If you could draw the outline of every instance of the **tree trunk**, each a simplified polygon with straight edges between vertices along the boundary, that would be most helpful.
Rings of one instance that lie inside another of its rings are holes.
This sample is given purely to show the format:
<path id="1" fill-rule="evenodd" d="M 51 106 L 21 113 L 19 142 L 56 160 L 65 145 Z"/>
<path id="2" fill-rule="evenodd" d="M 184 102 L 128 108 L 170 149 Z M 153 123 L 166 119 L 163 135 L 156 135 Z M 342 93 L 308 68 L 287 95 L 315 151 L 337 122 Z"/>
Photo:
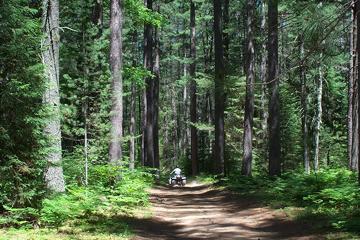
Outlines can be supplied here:
<path id="1" fill-rule="evenodd" d="M 351 15 L 352 21 L 352 26 L 350 35 L 350 57 L 351 55 L 350 62 L 349 80 L 348 87 L 348 119 L 347 117 L 348 123 L 348 153 L 349 169 L 352 170 L 353 168 L 352 150 L 353 144 L 352 138 L 353 134 L 353 97 L 354 89 L 353 89 L 355 74 L 355 62 L 356 58 L 355 51 L 356 51 L 355 46 L 356 25 L 356 21 L 355 4 L 355 0 L 352 0 L 351 7 L 352 5 L 352 11 Z"/>
<path id="2" fill-rule="evenodd" d="M 159 112 L 159 92 L 160 70 L 160 46 L 158 29 L 156 29 L 155 32 L 155 37 L 156 41 L 155 48 L 155 55 L 154 74 L 155 76 L 153 80 L 154 84 L 154 90 L 153 95 L 154 93 L 153 118 L 153 123 L 154 131 L 153 129 L 154 139 L 154 166 L 152 167 L 159 168 L 160 168 L 159 143 L 159 128 L 158 124 Z M 159 13 L 159 8 L 158 11 Z"/>
<path id="3" fill-rule="evenodd" d="M 133 170 L 134 168 L 135 170 L 136 149 L 136 138 L 135 140 L 136 132 L 136 101 L 136 83 L 132 81 L 131 85 L 130 106 L 130 117 L 129 132 L 130 136 L 129 143 L 129 169 Z M 137 55 L 137 32 L 138 31 L 134 30 L 131 35 L 132 35 L 133 49 L 134 54 Z M 137 64 L 136 57 L 134 57 L 132 61 L 132 64 L 135 68 Z M 141 113 L 141 106 L 140 108 L 140 115 Z"/>
<path id="4" fill-rule="evenodd" d="M 84 116 L 84 149 L 85 167 L 84 165 L 85 173 L 85 186 L 89 185 L 88 184 L 88 172 L 89 168 L 88 159 L 88 123 L 87 118 L 88 118 L 87 114 L 88 110 L 88 106 L 87 99 L 86 101 L 83 108 L 84 108 L 83 112 Z"/>
<path id="5" fill-rule="evenodd" d="M 308 146 L 308 140 L 307 109 L 307 103 L 308 95 L 307 91 L 306 78 L 304 58 L 305 57 L 304 50 L 304 43 L 302 39 L 301 38 L 300 47 L 300 72 L 301 92 L 301 100 L 302 114 L 301 118 L 302 126 L 303 150 L 303 158 L 305 170 L 305 173 L 309 174 L 310 172 L 310 164 Z"/>
<path id="6" fill-rule="evenodd" d="M 351 99 L 352 105 L 352 136 L 351 157 L 351 170 L 357 171 L 358 169 L 358 163 L 359 147 L 358 149 L 359 139 L 358 132 L 359 132 L 358 113 L 356 110 L 358 107 L 358 97 L 359 99 L 358 91 L 359 85 L 356 77 L 355 79 L 354 77 L 352 89 L 353 87 L 352 101 Z M 358 71 L 357 66 L 355 71 Z"/>
<path id="7" fill-rule="evenodd" d="M 261 4 L 261 28 L 260 26 L 261 35 L 264 36 L 262 41 L 261 50 L 261 59 L 260 74 L 261 84 L 262 82 L 261 89 L 261 98 L 262 120 L 262 138 L 264 150 L 266 152 L 267 147 L 266 146 L 268 127 L 267 128 L 268 116 L 268 112 L 267 108 L 268 104 L 268 99 L 267 94 L 268 94 L 266 82 L 267 82 L 267 71 L 266 66 L 267 62 L 266 49 L 267 48 L 266 43 L 266 4 L 265 0 L 263 0 Z"/>
<path id="8" fill-rule="evenodd" d="M 94 7 L 93 7 L 91 19 L 93 23 L 94 24 L 99 26 L 99 29 L 102 29 L 103 21 L 103 0 L 95 0 Z"/>
<path id="9" fill-rule="evenodd" d="M 269 117 L 268 121 L 269 125 L 269 175 L 281 175 L 281 162 L 280 158 L 281 156 L 280 133 L 280 105 L 279 94 L 278 53 L 278 0 L 269 0 L 268 7 L 268 75 L 268 81 L 270 97 L 269 106 Z"/>
<path id="10" fill-rule="evenodd" d="M 352 27 L 350 45 L 351 60 L 350 61 L 349 85 L 348 87 L 349 91 L 348 100 L 349 101 L 348 108 L 348 144 L 349 164 L 349 168 L 354 171 L 358 171 L 358 144 L 359 140 L 357 132 L 358 132 L 358 114 L 356 110 L 357 108 L 358 101 L 357 86 L 358 88 L 357 79 L 357 74 L 356 76 L 357 69 L 356 60 L 357 62 L 356 53 L 357 31 L 357 16 L 355 10 L 355 1 L 352 1 Z"/>
<path id="11" fill-rule="evenodd" d="M 225 31 L 223 31 L 224 52 L 224 60 L 226 64 L 226 66 L 229 62 L 229 50 L 230 40 L 228 32 L 229 24 L 229 19 L 230 21 L 229 14 L 229 0 L 224 0 L 223 13 L 223 17 L 224 27 Z"/>
<path id="12" fill-rule="evenodd" d="M 173 119 L 174 123 L 173 140 L 173 150 L 174 154 L 173 157 L 172 166 L 176 165 L 176 163 L 178 160 L 178 142 L 179 138 L 178 133 L 178 123 L 177 118 L 178 115 L 177 110 L 177 106 L 176 102 L 177 98 L 175 86 L 174 86 L 172 90 L 171 103 L 172 107 Z"/>
<path id="13" fill-rule="evenodd" d="M 154 136 L 154 86 L 155 88 L 153 77 L 150 76 L 145 79 L 146 87 L 146 101 L 145 116 L 146 120 L 145 125 L 145 139 L 144 143 L 145 151 L 145 157 L 144 166 L 155 167 Z M 153 28 L 151 24 L 145 22 L 144 35 L 144 65 L 147 70 L 153 72 L 153 39 Z M 145 0 L 146 7 L 151 11 L 153 8 L 153 0 Z"/>
<path id="14" fill-rule="evenodd" d="M 181 129 L 180 134 L 180 139 L 181 137 L 179 148 L 184 156 L 186 156 L 186 151 L 188 147 L 188 126 L 187 122 L 189 118 L 188 113 L 189 106 L 188 101 L 189 97 L 188 96 L 188 84 L 184 84 L 186 85 L 183 88 L 183 93 L 182 98 L 183 96 L 182 102 L 179 103 L 179 108 L 180 112 L 179 116 L 180 120 L 179 119 L 180 125 L 179 123 Z M 188 76 L 187 66 L 187 63 L 183 63 L 183 76 L 186 80 Z M 183 44 L 184 52 L 184 59 L 187 59 L 186 49 L 185 44 Z"/>
<path id="15" fill-rule="evenodd" d="M 84 154 L 85 162 L 84 166 L 85 174 L 85 186 L 89 185 L 88 184 L 88 172 L 89 168 L 88 159 L 88 115 L 89 102 L 88 100 L 89 93 L 89 89 L 88 85 L 89 81 L 88 77 L 89 75 L 89 71 L 88 64 L 86 56 L 87 56 L 86 45 L 86 41 L 85 30 L 82 34 L 83 36 L 83 50 L 84 62 L 83 69 L 84 89 L 83 88 L 84 95 L 84 100 L 83 104 L 82 109 L 84 120 Z M 85 28 L 83 25 L 83 29 L 85 29 Z"/>
<path id="16" fill-rule="evenodd" d="M 130 151 L 129 158 L 130 162 L 129 163 L 129 167 L 132 171 L 135 167 L 135 143 L 136 125 L 136 121 L 135 117 L 136 111 L 136 90 L 135 83 L 132 83 L 131 85 L 130 108 L 130 125 L 129 130 L 130 136 L 129 145 L 129 153 Z"/>
<path id="17" fill-rule="evenodd" d="M 224 174 L 224 149 L 225 145 L 224 122 L 224 113 L 225 103 L 224 84 L 225 78 L 224 61 L 222 21 L 222 0 L 213 0 L 214 18 L 214 34 L 215 56 L 215 144 L 214 148 L 215 166 L 215 173 L 222 175 Z"/>
<path id="18" fill-rule="evenodd" d="M 254 92 L 255 70 L 255 56 L 253 28 L 254 18 L 255 0 L 247 0 L 247 12 L 248 10 L 247 19 L 247 52 L 245 55 L 247 59 L 246 62 L 246 88 L 245 109 L 244 124 L 243 147 L 243 152 L 242 175 L 250 176 L 252 172 L 252 148 L 253 126 L 254 104 Z"/>
<path id="19" fill-rule="evenodd" d="M 357 91 L 358 96 L 357 101 L 357 108 L 354 110 L 357 111 L 358 116 L 357 121 L 359 128 L 360 126 L 360 60 L 359 62 L 360 56 L 360 37 L 357 37 L 356 40 L 356 65 L 357 69 L 356 74 L 356 81 L 355 79 L 353 80 L 357 82 L 358 86 Z M 356 25 L 360 26 L 360 17 L 359 13 L 360 9 L 360 1 L 356 1 L 355 5 L 356 21 Z M 359 185 L 360 183 L 360 154 L 358 154 L 358 173 L 359 171 L 358 177 Z M 358 27 L 357 27 L 356 32 L 356 36 L 360 36 L 360 27 Z M 357 135 L 358 139 L 360 139 L 360 131 L 357 131 Z M 357 149 L 360 149 L 360 141 L 358 141 L 357 145 Z"/>
<path id="20" fill-rule="evenodd" d="M 147 150 L 145 149 L 147 148 L 146 143 L 146 118 L 147 106 L 146 93 L 146 89 L 144 89 L 141 98 L 143 104 L 141 111 L 141 118 L 142 132 L 141 155 L 142 165 L 145 166 L 146 166 L 147 162 L 146 153 Z"/>
<path id="21" fill-rule="evenodd" d="M 319 167 L 319 163 L 320 143 L 320 133 L 322 118 L 322 107 L 323 77 L 323 69 L 321 65 L 321 63 L 319 63 L 319 74 L 317 90 L 317 111 L 315 121 L 314 140 L 315 145 L 314 154 L 314 171 L 318 171 Z M 321 53 L 320 58 L 321 59 L 322 59 L 323 53 Z"/>
<path id="22" fill-rule="evenodd" d="M 43 97 L 43 103 L 48 107 L 50 112 L 52 113 L 44 129 L 44 133 L 49 141 L 49 151 L 46 157 L 48 167 L 45 170 L 45 180 L 48 189 L 55 192 L 65 192 L 65 183 L 63 173 L 63 169 L 61 165 L 62 155 L 61 137 L 60 118 L 60 104 L 59 81 L 59 4 L 58 0 L 43 0 L 43 30 L 44 36 L 41 43 L 42 47 L 42 59 L 45 71 L 46 87 Z"/>
<path id="23" fill-rule="evenodd" d="M 353 85 L 353 90 L 352 103 L 353 101 L 352 120 L 353 124 L 352 125 L 352 140 L 351 157 L 352 161 L 351 162 L 351 170 L 357 171 L 358 170 L 359 146 L 358 148 L 359 142 L 359 138 L 358 134 L 359 130 L 359 115 L 357 111 L 356 110 L 358 107 L 359 96 L 358 92 L 359 84 L 357 78 L 354 78 Z M 356 71 L 358 71 L 357 68 Z"/>
<path id="24" fill-rule="evenodd" d="M 110 61 L 112 84 L 112 98 L 111 121 L 111 132 L 110 155 L 110 162 L 115 165 L 119 164 L 122 157 L 122 144 L 123 130 L 122 126 L 123 122 L 123 99 L 122 68 L 122 26 L 123 22 L 122 9 L 122 4 L 121 0 L 111 0 L 111 4 L 110 29 L 111 33 L 110 44 Z"/>
<path id="25" fill-rule="evenodd" d="M 190 75 L 191 79 L 190 86 L 190 109 L 191 131 L 191 152 L 192 174 L 194 177 L 198 172 L 198 140 L 197 129 L 195 125 L 193 125 L 197 123 L 197 112 L 196 79 L 195 81 L 196 73 L 196 33 L 195 24 L 196 26 L 195 17 L 195 6 L 194 1 L 190 0 L 190 55 L 191 59 L 190 70 Z"/>

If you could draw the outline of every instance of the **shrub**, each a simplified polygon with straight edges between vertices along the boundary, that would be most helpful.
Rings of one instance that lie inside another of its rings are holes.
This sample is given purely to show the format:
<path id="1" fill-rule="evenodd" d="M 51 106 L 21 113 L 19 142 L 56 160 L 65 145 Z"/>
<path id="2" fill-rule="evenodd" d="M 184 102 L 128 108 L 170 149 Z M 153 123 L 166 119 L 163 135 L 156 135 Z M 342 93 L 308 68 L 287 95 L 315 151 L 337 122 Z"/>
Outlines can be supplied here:
<path id="1" fill-rule="evenodd" d="M 87 187 L 83 187 L 73 186 L 69 188 L 66 194 L 57 195 L 52 198 L 43 200 L 43 207 L 41 210 L 41 221 L 48 225 L 59 226 L 70 220 L 89 217 L 91 215 L 105 212 L 119 214 L 126 212 L 138 206 L 144 206 L 148 204 L 148 194 L 145 189 L 150 186 L 152 182 L 152 175 L 140 170 L 131 171 L 112 166 L 105 166 L 100 166 L 94 167 L 91 184 Z"/>
<path id="2" fill-rule="evenodd" d="M 356 174 L 348 170 L 340 168 L 341 169 L 325 169 L 316 173 L 306 174 L 294 171 L 286 173 L 279 177 L 273 179 L 267 176 L 244 177 L 242 176 L 232 177 L 225 183 L 229 188 L 235 190 L 243 195 L 256 196 L 256 198 L 266 202 L 275 207 L 289 207 L 291 206 L 304 207 L 307 213 L 326 217 L 332 226 L 339 229 L 358 229 L 360 216 L 360 192 L 357 181 Z"/>

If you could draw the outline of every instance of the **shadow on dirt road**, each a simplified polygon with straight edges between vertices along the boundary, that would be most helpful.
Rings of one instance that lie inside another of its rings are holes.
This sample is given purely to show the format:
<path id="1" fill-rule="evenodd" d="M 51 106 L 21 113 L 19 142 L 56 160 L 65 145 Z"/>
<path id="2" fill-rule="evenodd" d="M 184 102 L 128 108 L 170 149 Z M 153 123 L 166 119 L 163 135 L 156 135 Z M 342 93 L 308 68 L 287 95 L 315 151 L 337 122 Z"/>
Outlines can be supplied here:
<path id="1" fill-rule="evenodd" d="M 190 186 L 179 188 L 174 188 L 166 186 L 157 186 L 151 190 L 151 200 L 153 208 L 153 217 L 149 219 L 126 219 L 137 236 L 132 239 L 137 240 L 152 239 L 165 240 L 182 239 L 186 240 L 205 239 L 211 240 L 232 239 L 323 239 L 311 232 L 311 228 L 308 224 L 295 222 L 288 220 L 284 213 L 272 210 L 266 207 L 262 207 L 250 199 L 242 199 L 227 192 L 217 190 L 205 185 L 190 185 Z"/>

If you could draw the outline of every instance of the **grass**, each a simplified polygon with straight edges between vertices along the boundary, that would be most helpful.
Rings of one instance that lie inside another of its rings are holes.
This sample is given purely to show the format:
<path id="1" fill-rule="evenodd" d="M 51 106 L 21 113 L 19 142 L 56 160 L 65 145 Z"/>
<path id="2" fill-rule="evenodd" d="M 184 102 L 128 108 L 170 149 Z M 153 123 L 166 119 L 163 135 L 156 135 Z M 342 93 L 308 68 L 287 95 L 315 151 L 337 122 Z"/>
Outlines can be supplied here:
<path id="1" fill-rule="evenodd" d="M 66 240 L 124 240 L 129 239 L 134 235 L 128 222 L 134 219 L 144 219 L 152 217 L 150 207 L 142 207 L 140 208 L 134 208 L 120 214 L 115 214 L 111 213 L 105 214 L 94 214 L 82 219 L 69 220 L 65 223 L 57 228 L 53 227 L 32 228 L 26 227 L 17 228 L 11 227 L 0 230 L 0 240 L 51 240 L 55 239 Z"/>
<path id="2" fill-rule="evenodd" d="M 77 219 L 69 221 L 57 228 L 50 227 L 34 228 L 23 227 L 21 228 L 5 228 L 0 231 L 0 240 L 52 240 L 56 239 L 63 240 L 124 240 L 131 239 L 134 235 L 128 222 L 134 219 L 145 219 L 153 217 L 150 207 L 139 207 L 120 214 L 95 214 L 84 219 Z"/>
<path id="3" fill-rule="evenodd" d="M 4 230 L 0 230 L 0 240 L 52 240 L 56 239 L 63 240 L 126 240 L 130 238 L 131 234 L 124 233 L 120 235 L 116 234 L 97 232 L 85 232 L 75 228 L 63 230 L 59 229 L 60 230 L 48 229 L 49 228 L 41 229 L 17 229 L 12 228 Z"/>

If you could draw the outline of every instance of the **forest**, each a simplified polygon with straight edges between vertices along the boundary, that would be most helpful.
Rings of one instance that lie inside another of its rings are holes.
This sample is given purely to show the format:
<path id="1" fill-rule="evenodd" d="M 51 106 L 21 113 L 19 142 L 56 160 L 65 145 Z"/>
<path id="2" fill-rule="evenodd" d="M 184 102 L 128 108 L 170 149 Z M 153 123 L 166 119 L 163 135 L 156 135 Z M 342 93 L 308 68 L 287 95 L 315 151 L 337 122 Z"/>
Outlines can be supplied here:
<path id="1" fill-rule="evenodd" d="M 0 0 L 0 240 L 15 239 L 248 239 L 360 239 L 360 59 L 360 0 Z M 187 178 L 186 186 L 169 186 L 168 179 L 173 169 L 178 167 Z"/>

